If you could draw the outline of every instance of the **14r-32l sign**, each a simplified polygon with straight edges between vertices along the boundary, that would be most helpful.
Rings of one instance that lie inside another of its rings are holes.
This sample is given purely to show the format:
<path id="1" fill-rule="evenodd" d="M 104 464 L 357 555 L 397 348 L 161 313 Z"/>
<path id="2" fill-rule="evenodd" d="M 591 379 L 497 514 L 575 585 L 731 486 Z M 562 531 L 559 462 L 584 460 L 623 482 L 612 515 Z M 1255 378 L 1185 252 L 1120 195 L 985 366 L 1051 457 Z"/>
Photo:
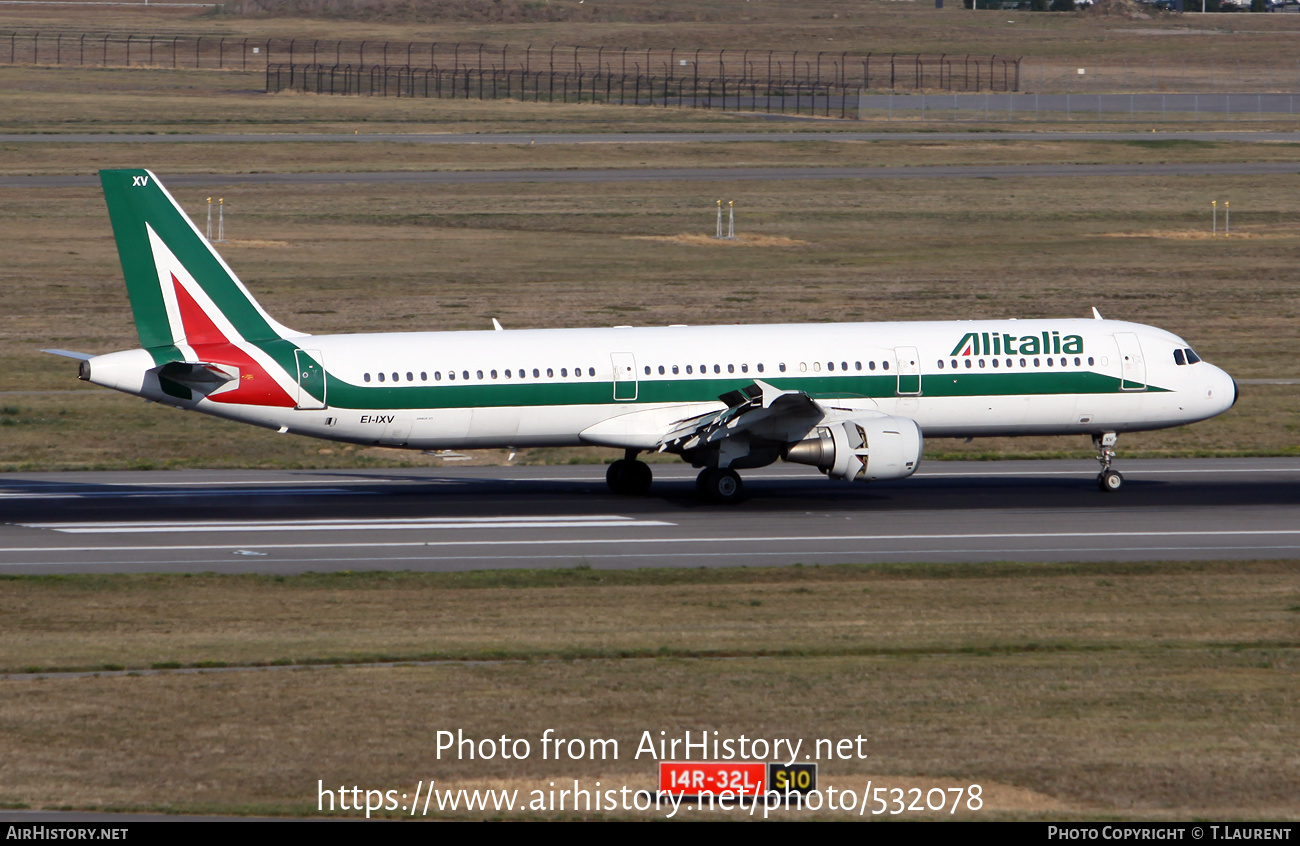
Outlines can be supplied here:
<path id="1" fill-rule="evenodd" d="M 813 763 L 789 764 L 754 762 L 714 762 L 681 761 L 677 762 L 659 762 L 659 792 L 688 796 L 720 795 L 726 793 L 735 796 L 755 797 L 771 791 L 782 793 L 806 793 L 816 788 L 817 765 Z"/>

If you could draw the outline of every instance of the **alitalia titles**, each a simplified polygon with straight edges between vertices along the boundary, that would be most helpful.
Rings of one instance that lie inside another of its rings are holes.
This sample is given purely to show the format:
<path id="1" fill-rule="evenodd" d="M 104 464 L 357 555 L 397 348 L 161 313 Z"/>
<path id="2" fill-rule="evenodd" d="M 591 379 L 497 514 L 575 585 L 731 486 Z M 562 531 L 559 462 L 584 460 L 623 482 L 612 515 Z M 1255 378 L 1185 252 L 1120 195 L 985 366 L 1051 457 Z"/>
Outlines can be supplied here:
<path id="1" fill-rule="evenodd" d="M 1055 331 L 1045 331 L 1040 334 L 1017 336 L 1007 333 L 967 332 L 952 349 L 951 356 L 1069 354 L 1082 354 L 1084 349 L 1083 338 L 1078 335 L 1061 335 Z"/>

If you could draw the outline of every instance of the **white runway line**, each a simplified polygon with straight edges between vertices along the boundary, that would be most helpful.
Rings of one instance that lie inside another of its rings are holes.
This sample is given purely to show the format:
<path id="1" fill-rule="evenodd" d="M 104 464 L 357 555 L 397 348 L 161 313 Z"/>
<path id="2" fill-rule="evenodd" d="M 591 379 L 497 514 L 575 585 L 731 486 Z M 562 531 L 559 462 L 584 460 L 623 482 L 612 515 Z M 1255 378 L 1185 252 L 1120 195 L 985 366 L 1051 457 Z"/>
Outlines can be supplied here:
<path id="1" fill-rule="evenodd" d="M 30 523 L 18 524 L 26 528 L 46 529 L 69 534 L 195 533 L 200 532 L 288 532 L 311 531 L 452 529 L 569 528 L 672 526 L 677 524 L 655 520 L 641 520 L 619 515 L 577 515 L 570 516 L 483 517 L 479 518 L 401 518 L 274 521 L 201 521 L 180 523 L 175 521 L 56 523 Z"/>
<path id="2" fill-rule="evenodd" d="M 240 488 L 195 490 L 188 488 L 172 489 L 136 490 L 81 490 L 49 491 L 37 489 L 30 491 L 0 491 L 0 499 L 42 500 L 50 499 L 101 498 L 163 498 L 241 496 L 274 494 L 279 495 L 369 495 L 377 492 L 339 488 L 285 488 L 272 490 Z"/>
<path id="3" fill-rule="evenodd" d="M 739 544 L 765 544 L 786 542 L 811 543 L 823 542 L 920 540 L 933 542 L 947 540 L 1023 540 L 1071 538 L 1106 538 L 1215 537 L 1300 536 L 1300 529 L 1274 530 L 1142 531 L 1118 532 L 1109 531 L 1100 536 L 1095 532 L 1056 532 L 1026 533 L 863 535 L 699 537 L 639 538 L 635 537 L 559 539 L 549 538 L 337 543 L 268 544 L 233 543 L 229 544 L 62 547 L 0 547 L 0 553 L 107 552 L 148 551 L 193 551 L 239 549 L 255 550 L 333 548 L 467 547 L 524 545 L 553 546 L 696 544 L 716 543 Z M 618 523 L 623 527 L 631 523 Z"/>

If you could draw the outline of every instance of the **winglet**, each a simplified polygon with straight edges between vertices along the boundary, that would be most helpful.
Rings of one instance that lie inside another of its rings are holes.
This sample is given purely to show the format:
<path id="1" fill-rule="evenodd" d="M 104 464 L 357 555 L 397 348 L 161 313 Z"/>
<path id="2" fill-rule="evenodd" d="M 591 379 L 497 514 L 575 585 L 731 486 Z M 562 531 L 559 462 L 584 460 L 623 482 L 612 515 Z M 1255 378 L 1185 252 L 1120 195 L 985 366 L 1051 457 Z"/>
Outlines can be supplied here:
<path id="1" fill-rule="evenodd" d="M 503 327 L 497 319 L 494 317 L 490 320 L 492 320 L 492 324 L 495 331 L 503 331 Z"/>
<path id="2" fill-rule="evenodd" d="M 1103 319 L 1096 307 L 1092 307 L 1093 318 L 1097 320 L 1101 320 Z"/>

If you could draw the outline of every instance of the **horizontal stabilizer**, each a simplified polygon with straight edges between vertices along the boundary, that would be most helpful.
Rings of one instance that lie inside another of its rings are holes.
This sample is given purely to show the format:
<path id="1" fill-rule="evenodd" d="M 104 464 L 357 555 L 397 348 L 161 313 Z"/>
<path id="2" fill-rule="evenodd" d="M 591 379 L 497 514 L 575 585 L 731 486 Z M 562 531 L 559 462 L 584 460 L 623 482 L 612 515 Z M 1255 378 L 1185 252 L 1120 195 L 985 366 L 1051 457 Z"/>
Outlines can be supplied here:
<path id="1" fill-rule="evenodd" d="M 93 354 L 89 354 L 57 349 L 43 349 L 42 352 L 56 355 L 81 361 L 87 361 L 95 357 Z"/>

